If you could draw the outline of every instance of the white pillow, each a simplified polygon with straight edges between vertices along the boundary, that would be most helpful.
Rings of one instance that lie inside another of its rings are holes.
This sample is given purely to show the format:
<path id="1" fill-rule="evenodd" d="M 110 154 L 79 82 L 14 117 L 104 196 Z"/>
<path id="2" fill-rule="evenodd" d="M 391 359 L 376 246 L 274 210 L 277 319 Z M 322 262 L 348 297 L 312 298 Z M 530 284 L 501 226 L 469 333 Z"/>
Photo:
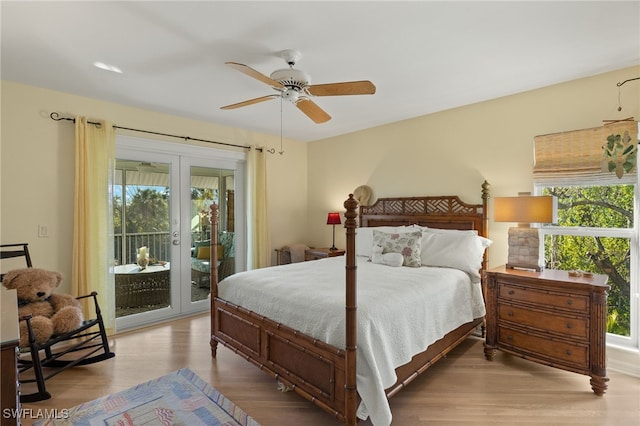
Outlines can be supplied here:
<path id="1" fill-rule="evenodd" d="M 373 240 L 373 230 L 377 230 L 387 232 L 406 232 L 411 229 L 405 226 L 380 226 L 378 227 L 366 227 L 356 228 L 356 235 L 355 239 L 356 253 L 357 256 L 364 256 L 369 258 L 372 256 Z"/>
<path id="2" fill-rule="evenodd" d="M 476 230 L 462 230 L 454 229 L 434 228 L 428 227 L 415 224 L 410 226 L 419 229 L 424 233 L 428 232 L 443 233 L 461 233 L 474 235 L 478 235 L 478 231 Z"/>
<path id="3" fill-rule="evenodd" d="M 446 267 L 458 269 L 468 273 L 474 282 L 480 282 L 480 273 L 484 252 L 493 242 L 489 239 L 466 232 L 423 232 L 421 251 L 421 264 L 427 266 Z"/>
<path id="4" fill-rule="evenodd" d="M 382 246 L 383 250 L 383 254 L 390 253 L 399 253 L 404 257 L 403 266 L 416 267 L 421 267 L 421 245 L 422 231 L 400 232 L 393 232 L 389 233 L 378 230 L 373 230 L 373 244 Z"/>

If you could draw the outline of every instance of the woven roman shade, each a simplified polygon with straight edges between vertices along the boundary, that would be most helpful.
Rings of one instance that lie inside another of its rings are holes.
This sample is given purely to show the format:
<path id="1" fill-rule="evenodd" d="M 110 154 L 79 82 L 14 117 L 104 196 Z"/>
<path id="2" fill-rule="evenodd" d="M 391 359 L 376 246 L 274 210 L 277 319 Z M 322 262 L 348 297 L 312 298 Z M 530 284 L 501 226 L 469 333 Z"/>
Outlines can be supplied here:
<path id="1" fill-rule="evenodd" d="M 625 121 L 599 127 L 537 136 L 535 138 L 535 152 L 534 179 L 535 183 L 551 183 L 558 184 L 565 180 L 578 181 L 585 184 L 597 182 L 635 183 L 637 166 L 629 173 L 625 173 L 621 179 L 617 178 L 615 174 L 607 170 L 603 147 L 607 142 L 607 137 L 612 134 L 623 134 L 628 131 L 632 141 L 637 144 L 638 136 L 638 123 L 634 121 Z"/>

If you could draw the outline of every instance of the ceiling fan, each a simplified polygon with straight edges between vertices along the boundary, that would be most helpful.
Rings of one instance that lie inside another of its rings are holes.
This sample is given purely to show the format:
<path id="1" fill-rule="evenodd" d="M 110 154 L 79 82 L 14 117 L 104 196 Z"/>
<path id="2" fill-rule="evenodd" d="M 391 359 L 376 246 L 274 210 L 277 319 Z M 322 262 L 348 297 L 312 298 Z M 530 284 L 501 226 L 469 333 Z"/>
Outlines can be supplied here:
<path id="1" fill-rule="evenodd" d="M 331 119 L 331 116 L 310 99 L 315 96 L 331 96 L 375 94 L 376 86 L 368 80 L 311 85 L 311 77 L 306 72 L 294 68 L 295 64 L 302 57 L 301 53 L 295 50 L 284 50 L 279 54 L 288 64 L 289 68 L 276 70 L 268 77 L 260 72 L 246 65 L 234 62 L 224 63 L 235 69 L 272 87 L 278 93 L 260 97 L 221 107 L 224 110 L 234 109 L 278 98 L 292 102 L 301 111 L 316 123 L 323 123 Z"/>

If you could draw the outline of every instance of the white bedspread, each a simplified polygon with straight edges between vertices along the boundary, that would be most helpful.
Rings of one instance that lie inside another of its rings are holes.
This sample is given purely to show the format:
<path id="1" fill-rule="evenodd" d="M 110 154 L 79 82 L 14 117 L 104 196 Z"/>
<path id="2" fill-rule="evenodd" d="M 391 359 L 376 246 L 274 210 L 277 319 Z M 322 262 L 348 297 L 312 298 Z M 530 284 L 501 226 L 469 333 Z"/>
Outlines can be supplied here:
<path id="1" fill-rule="evenodd" d="M 392 267 L 369 262 L 363 257 L 357 257 L 357 315 L 358 319 L 357 380 L 358 392 L 362 400 L 357 416 L 365 420 L 369 415 L 374 426 L 390 425 L 392 416 L 384 390 L 396 382 L 395 368 L 410 361 L 412 356 L 420 352 L 452 330 L 485 314 L 485 310 L 480 283 L 473 284 L 467 274 L 456 269 L 425 267 Z M 241 306 L 340 348 L 345 348 L 345 257 L 335 257 L 313 261 L 279 266 L 238 273 L 228 277 L 219 284 L 219 297 Z"/>

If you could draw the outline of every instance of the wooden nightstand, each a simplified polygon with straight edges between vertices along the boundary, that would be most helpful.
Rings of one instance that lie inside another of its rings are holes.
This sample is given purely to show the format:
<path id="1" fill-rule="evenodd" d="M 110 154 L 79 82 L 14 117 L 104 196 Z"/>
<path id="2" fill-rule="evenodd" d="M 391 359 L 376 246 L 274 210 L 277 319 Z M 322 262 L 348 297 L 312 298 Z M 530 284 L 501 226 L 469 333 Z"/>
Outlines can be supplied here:
<path id="1" fill-rule="evenodd" d="M 503 266 L 486 271 L 486 338 L 484 350 L 487 359 L 492 360 L 497 349 L 538 363 L 577 373 L 591 376 L 590 383 L 594 393 L 602 396 L 607 388 L 606 363 L 606 323 L 607 315 L 606 302 L 608 289 L 607 276 L 596 274 L 589 278 L 569 276 L 568 271 L 550 270 L 536 272 L 508 269 Z"/>
<path id="2" fill-rule="evenodd" d="M 316 260 L 330 257 L 342 256 L 346 253 L 344 249 L 331 250 L 328 248 L 316 248 L 312 249 L 305 250 L 305 261 Z"/>

